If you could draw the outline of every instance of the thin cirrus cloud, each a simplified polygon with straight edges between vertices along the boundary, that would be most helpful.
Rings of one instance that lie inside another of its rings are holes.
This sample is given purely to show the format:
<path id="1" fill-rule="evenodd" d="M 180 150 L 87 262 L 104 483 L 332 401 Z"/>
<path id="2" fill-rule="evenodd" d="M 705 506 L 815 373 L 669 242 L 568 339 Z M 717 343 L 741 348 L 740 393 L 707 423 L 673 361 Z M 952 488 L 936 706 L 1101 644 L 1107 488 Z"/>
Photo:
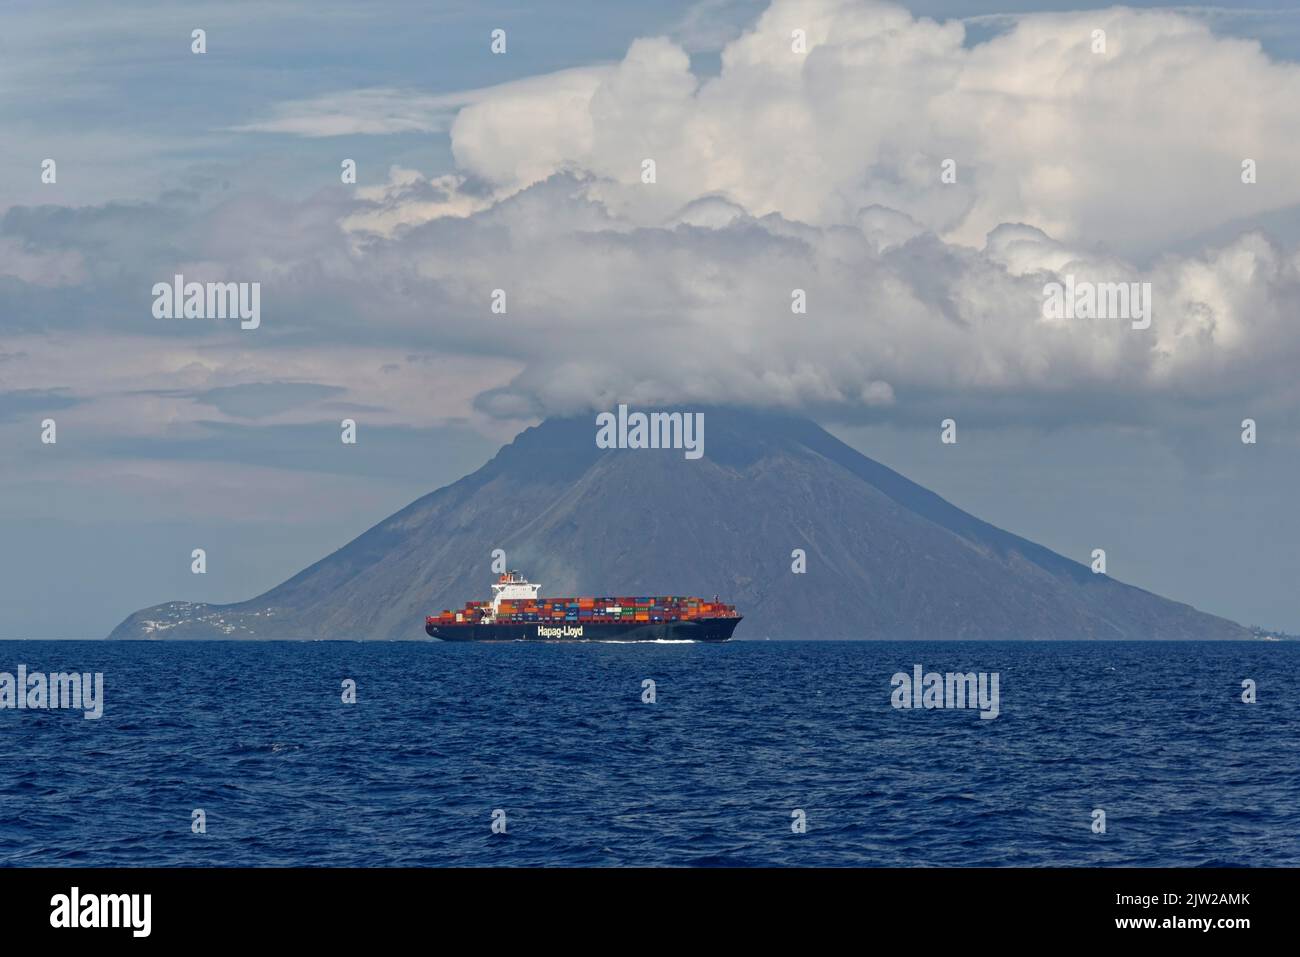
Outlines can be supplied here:
<path id="1" fill-rule="evenodd" d="M 412 90 L 389 87 L 346 90 L 275 104 L 264 118 L 231 127 L 231 132 L 284 134 L 309 138 L 416 133 L 446 133 L 458 112 L 466 106 L 488 99 L 499 101 L 521 95 L 534 86 L 537 81 L 524 79 L 482 88 L 442 94 L 427 94 Z M 584 78 L 594 73 L 589 67 L 550 74 L 546 77 L 547 96 L 552 97 L 566 88 L 582 88 Z"/>
<path id="2" fill-rule="evenodd" d="M 307 382 L 286 382 L 272 381 L 219 387 L 200 391 L 172 390 L 160 390 L 143 394 L 189 399 L 195 402 L 212 407 L 229 417 L 239 419 L 260 419 L 275 416 L 288 411 L 317 404 L 347 393 L 343 387 Z M 383 412 L 378 407 L 368 411 Z"/>
<path id="3" fill-rule="evenodd" d="M 313 138 L 358 135 L 377 135 L 446 132 L 457 109 L 473 101 L 478 94 L 471 92 L 453 95 L 429 95 L 393 88 L 374 88 L 339 92 L 274 105 L 269 116 L 256 121 L 231 127 L 231 132 L 277 133 Z"/>

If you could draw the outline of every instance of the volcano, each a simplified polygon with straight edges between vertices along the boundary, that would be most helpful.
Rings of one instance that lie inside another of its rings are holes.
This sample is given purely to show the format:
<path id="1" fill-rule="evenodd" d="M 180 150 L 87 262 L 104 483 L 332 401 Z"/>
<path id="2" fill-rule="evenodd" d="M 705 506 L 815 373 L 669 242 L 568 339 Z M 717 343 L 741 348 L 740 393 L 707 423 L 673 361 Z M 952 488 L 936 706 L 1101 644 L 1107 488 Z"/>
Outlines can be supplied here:
<path id="1" fill-rule="evenodd" d="M 425 615 L 488 596 L 494 549 L 551 595 L 716 595 L 746 616 L 736 638 L 843 639 L 1230 639 L 1251 637 L 1245 627 L 1093 572 L 1089 567 L 982 521 L 841 442 L 808 419 L 749 411 L 709 409 L 704 456 L 691 460 L 675 449 L 599 448 L 593 417 L 551 419 L 526 430 L 477 471 L 412 503 L 288 580 L 255 598 L 230 605 L 168 602 L 132 614 L 108 636 L 115 639 L 293 638 L 422 639 Z M 795 549 L 803 549 L 805 572 L 793 572 Z"/>

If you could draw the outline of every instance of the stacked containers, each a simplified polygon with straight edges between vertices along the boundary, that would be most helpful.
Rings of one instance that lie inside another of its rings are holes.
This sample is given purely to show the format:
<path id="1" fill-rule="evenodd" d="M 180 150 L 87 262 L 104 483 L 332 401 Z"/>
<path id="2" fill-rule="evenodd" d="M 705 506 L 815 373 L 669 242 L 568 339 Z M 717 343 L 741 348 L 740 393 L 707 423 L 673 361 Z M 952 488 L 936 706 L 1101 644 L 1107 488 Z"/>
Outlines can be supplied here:
<path id="1" fill-rule="evenodd" d="M 597 598 L 589 597 L 544 599 L 502 600 L 498 606 L 498 619 L 517 622 L 564 621 L 637 622 L 687 620 L 705 617 L 732 616 L 736 614 L 734 606 L 719 602 L 712 602 L 696 597 L 658 596 L 648 597 L 606 596 Z M 468 602 L 462 611 L 443 610 L 438 616 L 429 618 L 447 624 L 456 622 L 475 623 L 488 611 L 489 602 Z"/>

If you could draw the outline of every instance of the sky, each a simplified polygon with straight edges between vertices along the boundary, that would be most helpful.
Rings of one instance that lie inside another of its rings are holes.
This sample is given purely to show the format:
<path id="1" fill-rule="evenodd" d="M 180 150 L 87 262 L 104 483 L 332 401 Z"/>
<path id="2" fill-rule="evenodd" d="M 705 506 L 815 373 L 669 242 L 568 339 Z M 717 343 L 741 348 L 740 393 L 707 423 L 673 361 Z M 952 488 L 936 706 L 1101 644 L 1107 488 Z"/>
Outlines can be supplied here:
<path id="1" fill-rule="evenodd" d="M 133 610 L 165 600 L 242 601 L 275 585 L 412 500 L 473 470 L 522 429 L 548 415 L 631 405 L 734 404 L 805 412 L 846 441 L 981 518 L 1084 562 L 1105 547 L 1110 575 L 1245 623 L 1300 633 L 1297 384 L 1300 349 L 1300 6 L 1293 2 L 1114 6 L 1088 3 L 824 0 L 558 3 L 10 3 L 0 11 L 0 637 L 101 637 Z M 156 318 L 154 287 L 179 273 L 188 281 L 259 283 L 261 323 Z M 1150 283 L 1150 320 L 1048 316 L 1044 288 L 1067 277 L 1076 283 Z M 341 419 L 357 421 L 357 445 L 340 443 Z M 957 444 L 940 443 L 941 421 L 957 422 Z M 196 547 L 207 551 L 207 574 L 190 573 Z M 1256 421 L 1256 442 L 1242 443 L 1244 419 Z"/>

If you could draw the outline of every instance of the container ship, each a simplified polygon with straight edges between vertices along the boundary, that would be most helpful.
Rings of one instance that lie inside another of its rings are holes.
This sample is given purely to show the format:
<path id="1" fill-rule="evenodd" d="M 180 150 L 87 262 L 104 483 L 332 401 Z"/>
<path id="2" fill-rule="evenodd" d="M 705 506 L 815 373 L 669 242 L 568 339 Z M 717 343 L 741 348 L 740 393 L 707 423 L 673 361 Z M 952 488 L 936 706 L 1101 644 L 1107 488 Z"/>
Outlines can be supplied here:
<path id="1" fill-rule="evenodd" d="M 504 574 L 492 586 L 494 595 L 490 601 L 469 602 L 459 611 L 444 610 L 439 615 L 426 617 L 426 634 L 448 641 L 690 641 L 721 642 L 729 639 L 742 618 L 731 605 L 690 596 L 539 598 L 540 587 L 514 571 Z"/>

